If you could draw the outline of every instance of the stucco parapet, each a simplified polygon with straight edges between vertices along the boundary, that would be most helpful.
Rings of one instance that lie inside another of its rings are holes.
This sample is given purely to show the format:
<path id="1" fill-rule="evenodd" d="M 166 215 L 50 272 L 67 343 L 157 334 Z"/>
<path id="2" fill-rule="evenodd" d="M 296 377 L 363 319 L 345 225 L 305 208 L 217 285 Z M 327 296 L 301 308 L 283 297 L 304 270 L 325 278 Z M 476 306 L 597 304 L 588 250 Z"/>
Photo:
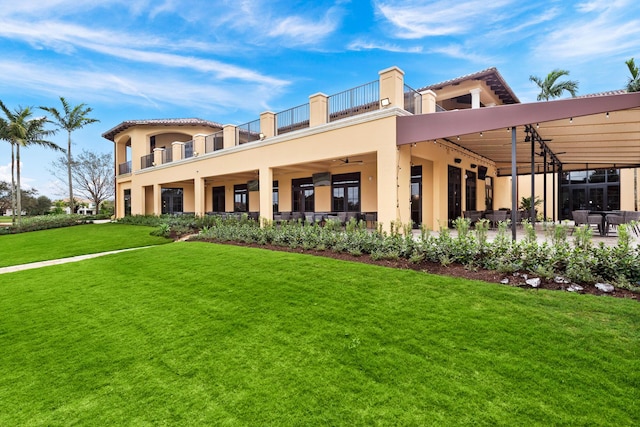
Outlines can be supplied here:
<path id="1" fill-rule="evenodd" d="M 405 74 L 403 70 L 396 66 L 393 66 L 379 71 L 379 75 L 381 75 L 392 71 L 396 71 L 402 74 L 403 75 Z"/>

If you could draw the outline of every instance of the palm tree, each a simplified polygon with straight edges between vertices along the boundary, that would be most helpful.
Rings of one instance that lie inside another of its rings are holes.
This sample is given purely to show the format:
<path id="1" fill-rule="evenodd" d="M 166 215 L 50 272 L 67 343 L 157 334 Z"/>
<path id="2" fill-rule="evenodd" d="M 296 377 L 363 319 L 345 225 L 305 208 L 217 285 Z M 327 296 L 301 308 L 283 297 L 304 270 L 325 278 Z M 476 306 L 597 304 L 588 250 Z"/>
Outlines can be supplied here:
<path id="1" fill-rule="evenodd" d="M 32 109 L 29 107 L 24 108 L 20 107 L 13 111 L 9 110 L 0 100 L 0 109 L 2 109 L 7 119 L 3 135 L 12 145 L 12 191 L 13 211 L 14 223 L 17 214 L 17 221 L 20 225 L 22 208 L 21 197 L 20 166 L 20 147 L 27 147 L 30 145 L 39 145 L 58 150 L 65 151 L 54 143 L 45 139 L 47 137 L 54 134 L 56 131 L 43 129 L 48 120 L 46 117 L 32 118 Z"/>
<path id="2" fill-rule="evenodd" d="M 640 92 L 640 72 L 639 68 L 635 63 L 633 57 L 625 62 L 627 65 L 631 76 L 628 80 L 627 86 L 626 88 L 627 92 Z"/>
<path id="3" fill-rule="evenodd" d="M 575 97 L 578 89 L 578 82 L 570 80 L 557 82 L 560 77 L 569 75 L 569 71 L 565 70 L 555 69 L 548 74 L 544 80 L 536 76 L 531 75 L 529 80 L 537 84 L 541 91 L 537 98 L 538 101 L 544 100 L 547 101 L 551 99 L 560 97 L 565 90 L 570 93 L 572 97 Z"/>
<path id="4" fill-rule="evenodd" d="M 63 108 L 62 112 L 52 107 L 39 107 L 43 110 L 49 112 L 52 116 L 59 129 L 63 129 L 67 131 L 68 137 L 68 141 L 66 153 L 67 155 L 67 168 L 69 192 L 70 213 L 74 213 L 74 202 L 72 176 L 72 166 L 73 164 L 71 150 L 71 132 L 78 130 L 88 124 L 100 121 L 86 116 L 93 110 L 85 105 L 87 104 L 82 103 L 72 108 L 64 97 L 60 97 Z"/>

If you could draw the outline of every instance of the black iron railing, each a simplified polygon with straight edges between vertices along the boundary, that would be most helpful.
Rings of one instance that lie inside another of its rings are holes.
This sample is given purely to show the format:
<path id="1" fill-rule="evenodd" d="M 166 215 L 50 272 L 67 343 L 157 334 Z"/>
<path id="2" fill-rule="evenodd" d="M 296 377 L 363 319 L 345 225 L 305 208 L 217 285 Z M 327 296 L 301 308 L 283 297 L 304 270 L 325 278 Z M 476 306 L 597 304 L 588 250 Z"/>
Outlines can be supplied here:
<path id="1" fill-rule="evenodd" d="M 413 114 L 422 114 L 422 98 L 421 94 L 409 86 L 405 84 L 404 87 L 404 109 L 409 112 Z"/>
<path id="2" fill-rule="evenodd" d="M 118 171 L 119 175 L 121 175 L 131 173 L 131 161 L 126 161 L 128 162 L 120 163 L 118 166 Z"/>
<path id="3" fill-rule="evenodd" d="M 194 141 L 192 140 L 184 143 L 183 148 L 183 159 L 190 158 L 194 156 Z"/>
<path id="4" fill-rule="evenodd" d="M 141 169 L 149 168 L 155 165 L 153 163 L 154 158 L 154 154 L 152 153 L 153 154 L 148 154 L 141 157 Z"/>
<path id="5" fill-rule="evenodd" d="M 260 139 L 260 120 L 259 119 L 237 126 L 237 145 L 241 145 L 246 143 L 255 141 Z"/>
<path id="6" fill-rule="evenodd" d="M 379 90 L 379 83 L 377 80 L 330 96 L 328 100 L 329 120 L 330 122 L 344 118 L 380 109 Z"/>
<path id="7" fill-rule="evenodd" d="M 276 116 L 276 123 L 277 135 L 280 135 L 289 132 L 310 127 L 309 126 L 309 118 L 310 116 L 309 105 L 308 103 L 277 113 Z"/>
<path id="8" fill-rule="evenodd" d="M 163 164 L 165 163 L 169 163 L 173 161 L 173 151 L 172 147 L 168 147 L 163 151 L 162 160 Z"/>
<path id="9" fill-rule="evenodd" d="M 223 149 L 224 145 L 223 135 L 223 131 L 205 136 L 205 153 L 209 153 Z"/>

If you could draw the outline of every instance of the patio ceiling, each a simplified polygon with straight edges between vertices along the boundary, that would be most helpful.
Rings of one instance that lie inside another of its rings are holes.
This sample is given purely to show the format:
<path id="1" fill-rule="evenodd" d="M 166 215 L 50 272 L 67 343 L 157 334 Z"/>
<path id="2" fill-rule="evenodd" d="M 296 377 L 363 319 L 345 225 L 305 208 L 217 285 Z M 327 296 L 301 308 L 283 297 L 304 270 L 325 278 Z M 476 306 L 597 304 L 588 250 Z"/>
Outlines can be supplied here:
<path id="1" fill-rule="evenodd" d="M 429 141 L 442 141 L 462 147 L 495 162 L 500 176 L 511 175 L 512 127 L 516 126 L 516 161 L 518 174 L 530 174 L 531 168 L 532 138 L 534 142 L 534 158 L 536 173 L 544 170 L 544 158 L 541 154 L 546 150 L 548 166 L 554 157 L 565 171 L 584 169 L 588 167 L 599 168 L 640 166 L 640 93 L 624 93 L 562 100 L 441 112 L 432 114 L 398 117 L 397 128 L 397 144 L 401 145 Z M 528 125 L 532 133 L 524 132 Z"/>

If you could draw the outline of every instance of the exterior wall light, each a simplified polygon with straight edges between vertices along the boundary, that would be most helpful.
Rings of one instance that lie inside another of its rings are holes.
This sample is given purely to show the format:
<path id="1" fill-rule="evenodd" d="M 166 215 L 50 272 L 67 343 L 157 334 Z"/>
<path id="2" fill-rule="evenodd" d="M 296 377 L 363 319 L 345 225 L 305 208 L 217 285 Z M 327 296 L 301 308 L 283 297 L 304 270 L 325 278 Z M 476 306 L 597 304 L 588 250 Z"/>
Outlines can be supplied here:
<path id="1" fill-rule="evenodd" d="M 266 136 L 265 134 L 261 132 L 259 135 L 259 139 L 262 140 L 264 140 Z"/>
<path id="2" fill-rule="evenodd" d="M 382 98 L 380 102 L 382 107 L 388 107 L 391 103 L 389 98 L 388 97 L 386 98 Z"/>
<path id="3" fill-rule="evenodd" d="M 461 163 L 462 159 L 460 158 L 454 158 L 454 162 L 457 164 Z"/>

